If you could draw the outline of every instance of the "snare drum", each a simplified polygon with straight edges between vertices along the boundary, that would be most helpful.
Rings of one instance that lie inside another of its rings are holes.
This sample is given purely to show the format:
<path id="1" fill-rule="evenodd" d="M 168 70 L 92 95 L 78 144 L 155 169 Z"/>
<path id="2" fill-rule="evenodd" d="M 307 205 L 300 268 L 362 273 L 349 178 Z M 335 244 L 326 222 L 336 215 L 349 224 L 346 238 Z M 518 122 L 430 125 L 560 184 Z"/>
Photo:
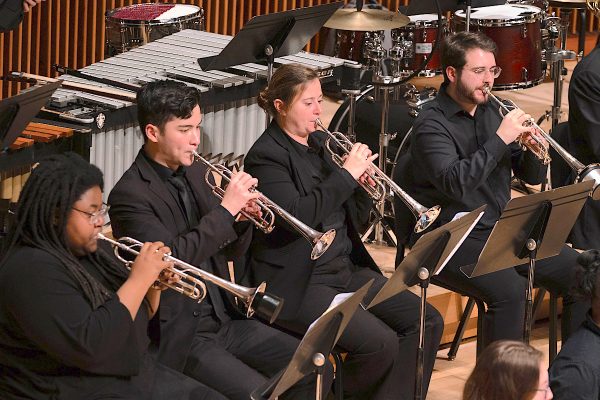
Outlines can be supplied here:
<path id="1" fill-rule="evenodd" d="M 502 68 L 502 73 L 494 82 L 494 90 L 505 90 L 531 87 L 541 83 L 544 79 L 542 67 L 542 47 L 541 28 L 542 12 L 538 7 L 518 4 L 509 4 L 505 5 L 494 6 L 472 9 L 470 27 L 474 31 L 481 31 L 492 39 L 498 46 L 496 58 L 496 64 Z M 464 11 L 456 11 L 453 18 L 455 31 L 464 31 L 466 18 Z"/>
<path id="2" fill-rule="evenodd" d="M 108 56 L 112 56 L 153 41 L 185 29 L 204 30 L 204 14 L 202 8 L 192 5 L 177 4 L 143 3 L 117 8 L 106 12 L 106 51 Z"/>
<path id="3" fill-rule="evenodd" d="M 391 33 L 393 45 L 389 55 L 395 60 L 394 70 L 398 73 L 401 71 L 406 75 L 411 74 L 422 64 L 423 60 L 431 54 L 439 30 L 438 17 L 436 14 L 422 14 L 409 16 L 411 22 L 407 26 L 400 28 L 392 29 Z M 441 65 L 439 52 L 438 48 L 421 74 L 424 76 L 433 76 L 437 73 L 441 73 Z M 447 33 L 447 20 L 443 15 L 442 24 L 442 40 Z"/>

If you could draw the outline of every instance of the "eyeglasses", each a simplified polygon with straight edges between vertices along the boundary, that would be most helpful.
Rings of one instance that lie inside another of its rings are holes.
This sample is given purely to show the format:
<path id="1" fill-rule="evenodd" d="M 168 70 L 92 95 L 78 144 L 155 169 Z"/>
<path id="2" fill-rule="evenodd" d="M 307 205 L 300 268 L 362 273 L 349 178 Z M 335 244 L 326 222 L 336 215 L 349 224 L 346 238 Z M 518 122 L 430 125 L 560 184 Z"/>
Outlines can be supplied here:
<path id="1" fill-rule="evenodd" d="M 493 66 L 488 70 L 484 67 L 479 67 L 467 69 L 470 71 L 479 76 L 483 76 L 487 70 L 494 78 L 498 78 L 500 74 L 502 71 L 501 67 L 497 66 Z"/>
<path id="2" fill-rule="evenodd" d="M 102 222 L 106 219 L 109 208 L 108 204 L 102 203 L 101 208 L 98 210 L 92 213 L 72 207 L 73 210 L 80 212 L 89 216 L 89 221 L 91 225 L 97 225 L 101 220 Z"/>

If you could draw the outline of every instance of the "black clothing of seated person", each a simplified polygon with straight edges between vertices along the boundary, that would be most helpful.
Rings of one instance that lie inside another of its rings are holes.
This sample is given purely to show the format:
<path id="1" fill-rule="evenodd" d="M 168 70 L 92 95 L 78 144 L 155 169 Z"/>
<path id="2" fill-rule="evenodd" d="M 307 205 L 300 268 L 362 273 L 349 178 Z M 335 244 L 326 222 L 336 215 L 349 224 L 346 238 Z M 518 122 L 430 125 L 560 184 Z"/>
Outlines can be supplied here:
<path id="1" fill-rule="evenodd" d="M 600 253 L 597 249 L 581 253 L 578 259 L 578 282 L 576 288 L 578 294 L 591 301 L 591 309 L 582 325 L 561 348 L 561 350 L 550 367 L 550 384 L 557 400 L 582 399 L 596 400 L 600 399 L 600 360 L 598 356 L 600 352 L 600 274 L 598 270 L 600 266 Z"/>
<path id="2" fill-rule="evenodd" d="M 530 151 L 525 151 L 514 141 L 525 129 L 522 124 L 531 117 L 519 109 L 513 110 L 503 118 L 483 90 L 485 86 L 492 87 L 495 78 L 500 72 L 495 61 L 496 44 L 481 33 L 461 32 L 444 39 L 441 55 L 445 78 L 436 99 L 428 104 L 415 120 L 409 151 L 399 162 L 403 167 L 396 175 L 396 182 L 424 206 L 440 205 L 442 210 L 431 230 L 450 221 L 459 213 L 471 211 L 486 203 L 487 207 L 482 218 L 436 279 L 461 293 L 481 299 L 488 305 L 484 318 L 484 345 L 502 339 L 521 340 L 524 315 L 527 266 L 523 265 L 474 278 L 467 278 L 461 270 L 461 266 L 476 263 L 493 227 L 510 198 L 511 171 L 518 177 L 532 184 L 541 183 L 547 170 Z M 574 279 L 574 268 L 577 252 L 566 245 L 559 255 L 536 262 L 535 283 L 563 297 L 562 338 L 566 338 L 583 321 L 588 305 L 584 302 L 575 300 L 568 293 Z M 415 221 L 404 206 L 396 207 L 396 228 L 402 244 L 402 233 L 412 235 L 406 242 L 415 243 L 417 236 L 410 233 Z"/>
<path id="3" fill-rule="evenodd" d="M 56 155 L 42 162 L 34 169 L 21 194 L 14 222 L 6 239 L 0 262 L 0 398 L 5 399 L 71 399 L 94 398 L 129 399 L 226 399 L 219 394 L 195 381 L 156 362 L 147 352 L 149 340 L 146 333 L 149 319 L 158 307 L 161 291 L 151 287 L 162 270 L 169 265 L 161 257 L 170 250 L 161 243 L 146 243 L 137 257 L 130 273 L 95 239 L 105 221 L 106 209 L 102 202 L 102 173 L 76 154 Z"/>
<path id="4" fill-rule="evenodd" d="M 193 162 L 193 155 L 200 143 L 200 126 L 202 118 L 197 89 L 172 81 L 147 83 L 137 95 L 138 117 L 146 141 L 134 162 L 115 186 L 109 197 L 111 223 L 116 237 L 128 236 L 141 240 L 161 240 L 170 247 L 175 257 L 229 281 L 228 261 L 245 254 L 251 240 L 253 225 L 247 221 L 235 221 L 241 209 L 256 215 L 256 207 L 252 201 L 258 195 L 248 190 L 258 182 L 248 174 L 241 172 L 233 175 L 220 204 L 205 180 L 206 166 L 199 162 Z M 158 324 L 152 326 L 152 337 L 158 346 L 158 360 L 220 392 L 230 399 L 247 400 L 251 392 L 264 383 L 287 365 L 299 344 L 298 339 L 254 319 L 248 319 L 237 309 L 235 300 L 231 294 L 206 281 L 208 294 L 201 304 L 172 292 L 165 293 L 159 311 Z M 282 398 L 306 398 L 314 396 L 314 377 L 309 376 L 285 394 Z M 328 364 L 328 381 L 330 381 L 332 368 Z"/>
<path id="5" fill-rule="evenodd" d="M 371 279 L 375 281 L 365 301 L 369 301 L 387 281 L 359 239 L 358 228 L 365 224 L 372 202 L 365 190 L 359 187 L 357 180 L 365 180 L 364 172 L 376 157 L 364 144 L 356 143 L 341 168 L 334 164 L 324 147 L 325 133 L 316 131 L 315 119 L 320 116 L 322 92 L 316 72 L 303 66 L 290 64 L 278 68 L 267 88 L 261 94 L 259 104 L 275 118 L 248 152 L 245 159 L 245 170 L 258 178 L 261 192 L 296 218 L 320 232 L 336 229 L 335 239 L 327 251 L 315 261 L 311 261 L 311 245 L 297 230 L 277 219 L 274 231 L 267 235 L 257 231 L 253 239 L 248 276 L 251 285 L 265 280 L 273 293 L 285 297 L 286 301 L 278 323 L 289 330 L 302 334 L 313 321 L 323 313 L 337 294 L 355 291 Z M 344 394 L 353 398 L 368 399 L 408 399 L 414 397 L 416 352 L 418 346 L 419 298 L 407 290 L 368 310 L 359 308 L 339 339 L 338 346 L 349 354 L 344 361 Z M 442 319 L 435 308 L 427 306 L 424 385 L 426 393 L 443 327 Z"/>

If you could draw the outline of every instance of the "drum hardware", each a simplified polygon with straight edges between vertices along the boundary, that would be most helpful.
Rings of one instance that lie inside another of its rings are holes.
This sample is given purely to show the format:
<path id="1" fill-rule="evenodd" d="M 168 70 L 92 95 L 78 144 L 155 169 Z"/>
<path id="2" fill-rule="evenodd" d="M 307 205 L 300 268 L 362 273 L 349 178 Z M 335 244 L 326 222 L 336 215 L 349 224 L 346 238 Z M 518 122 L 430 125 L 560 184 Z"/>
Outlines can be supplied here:
<path id="1" fill-rule="evenodd" d="M 254 201 L 259 206 L 262 216 L 256 217 L 242 210 L 240 213 L 257 226 L 262 231 L 267 234 L 271 232 L 274 228 L 276 214 L 280 217 L 307 240 L 312 245 L 311 260 L 315 260 L 325 253 L 333 241 L 336 235 L 336 231 L 331 229 L 324 233 L 318 231 L 313 229 L 296 218 L 264 195 L 262 194 Z M 201 162 L 208 167 L 205 177 L 206 184 L 211 188 L 214 195 L 221 199 L 224 197 L 225 189 L 212 183 L 210 177 L 213 172 L 219 175 L 224 183 L 228 183 L 233 175 L 232 171 L 220 164 L 213 164 L 194 151 L 193 156 L 195 160 Z M 256 191 L 256 188 L 252 188 L 251 191 Z"/>
<path id="2" fill-rule="evenodd" d="M 415 232 L 418 233 L 428 228 L 435 220 L 438 216 L 441 210 L 440 206 L 434 206 L 428 209 L 416 201 L 380 169 L 373 163 L 370 167 L 371 171 L 369 174 L 371 178 L 375 183 L 375 187 L 367 183 L 359 182 L 359 185 L 365 189 L 372 199 L 376 202 L 381 203 L 391 194 L 400 197 L 416 218 L 417 222 L 415 228 Z M 318 118 L 314 121 L 320 129 L 327 134 L 326 147 L 327 151 L 331 154 L 333 160 L 341 169 L 343 166 L 343 161 L 341 156 L 334 149 L 333 145 L 343 153 L 348 154 L 353 144 L 347 137 L 340 132 L 332 132 L 327 129 Z"/>
<path id="3" fill-rule="evenodd" d="M 549 153 L 549 149 L 540 139 L 540 137 L 546 140 L 551 147 L 560 155 L 567 164 L 577 175 L 575 183 L 586 181 L 594 181 L 595 183 L 590 192 L 590 197 L 594 200 L 600 200 L 600 170 L 600 163 L 594 163 L 586 166 L 579 161 L 569 153 L 555 140 L 546 132 L 532 119 L 531 119 L 522 124 L 526 127 L 531 127 L 535 129 L 536 133 L 528 136 L 522 134 L 517 140 L 518 143 L 529 150 L 546 166 L 551 160 Z M 485 86 L 484 90 L 488 95 L 500 108 L 500 114 L 504 116 L 507 113 L 519 107 L 515 103 L 509 100 L 501 100 L 491 93 L 489 86 Z M 534 144 L 530 143 L 530 139 L 535 140 Z"/>
<path id="4" fill-rule="evenodd" d="M 159 281 L 166 286 L 199 302 L 205 298 L 207 292 L 205 280 L 225 290 L 242 301 L 247 309 L 246 315 L 248 319 L 256 313 L 266 318 L 271 323 L 275 321 L 283 305 L 283 299 L 265 292 L 266 286 L 265 281 L 255 288 L 250 288 L 239 285 L 203 270 L 176 258 L 169 254 L 165 254 L 163 260 L 174 264 L 168 270 L 180 278 L 177 282 L 171 283 L 159 276 Z M 100 233 L 96 237 L 113 245 L 115 256 L 129 269 L 133 262 L 122 257 L 119 250 L 125 251 L 132 255 L 140 255 L 138 250 L 144 245 L 141 241 L 128 237 L 123 237 L 117 240 L 111 239 Z"/>

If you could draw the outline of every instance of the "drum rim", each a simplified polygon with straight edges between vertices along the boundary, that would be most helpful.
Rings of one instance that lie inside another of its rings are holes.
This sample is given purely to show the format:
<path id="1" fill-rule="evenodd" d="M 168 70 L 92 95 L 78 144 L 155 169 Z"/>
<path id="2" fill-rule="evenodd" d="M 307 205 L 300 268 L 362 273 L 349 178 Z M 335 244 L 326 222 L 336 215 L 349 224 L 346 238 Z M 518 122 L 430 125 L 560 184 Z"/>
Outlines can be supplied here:
<path id="1" fill-rule="evenodd" d="M 166 19 L 158 20 L 160 19 L 144 20 L 124 19 L 115 17 L 112 15 L 121 10 L 141 5 L 139 4 L 133 4 L 131 5 L 121 7 L 106 11 L 105 18 L 107 22 L 114 22 L 123 25 L 166 25 L 174 23 L 186 22 L 198 18 L 198 17 L 203 18 L 204 14 L 203 8 L 195 5 L 187 4 L 171 4 L 174 6 L 184 6 L 197 9 L 196 11 L 187 15 Z M 155 4 L 153 3 L 140 3 L 143 4 Z"/>
<path id="2" fill-rule="evenodd" d="M 542 20 L 544 14 L 543 10 L 538 7 L 529 5 L 524 5 L 533 9 L 531 15 L 517 17 L 508 19 L 490 19 L 478 18 L 471 15 L 470 24 L 474 26 L 487 27 L 497 27 L 521 25 L 525 24 L 534 23 Z M 466 19 L 466 15 L 461 15 L 464 11 L 461 10 L 454 12 L 453 17 L 462 21 L 463 23 Z M 493 6 L 496 7 L 515 7 L 518 5 L 510 4 L 499 6 Z M 477 10 L 480 8 L 475 8 L 472 10 Z"/>

